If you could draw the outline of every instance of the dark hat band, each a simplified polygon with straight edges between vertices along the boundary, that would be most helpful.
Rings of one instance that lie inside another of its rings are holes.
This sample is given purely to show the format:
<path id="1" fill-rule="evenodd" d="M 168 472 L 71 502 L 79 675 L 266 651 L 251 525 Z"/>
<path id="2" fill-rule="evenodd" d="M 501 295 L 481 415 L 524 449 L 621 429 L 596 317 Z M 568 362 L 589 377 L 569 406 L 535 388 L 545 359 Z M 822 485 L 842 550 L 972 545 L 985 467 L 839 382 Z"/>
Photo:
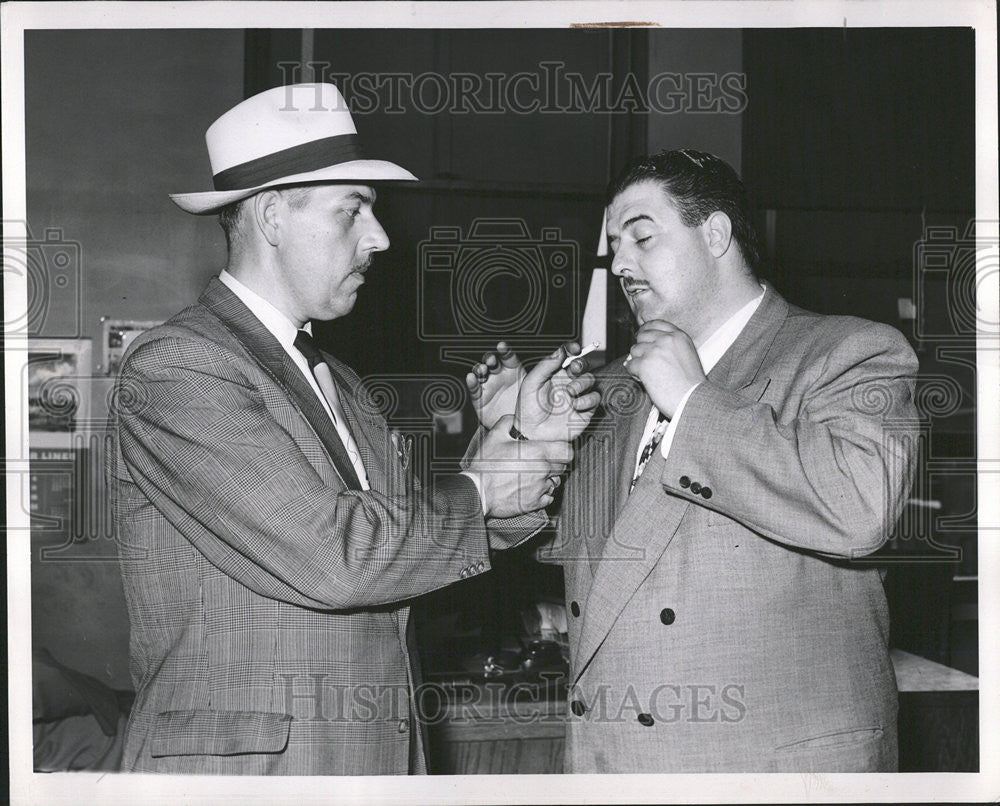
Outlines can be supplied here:
<path id="1" fill-rule="evenodd" d="M 216 191 L 244 190 L 266 184 L 285 177 L 317 170 L 350 161 L 364 159 L 363 151 L 357 134 L 346 134 L 324 138 L 288 148 L 229 168 L 214 175 L 213 182 Z"/>

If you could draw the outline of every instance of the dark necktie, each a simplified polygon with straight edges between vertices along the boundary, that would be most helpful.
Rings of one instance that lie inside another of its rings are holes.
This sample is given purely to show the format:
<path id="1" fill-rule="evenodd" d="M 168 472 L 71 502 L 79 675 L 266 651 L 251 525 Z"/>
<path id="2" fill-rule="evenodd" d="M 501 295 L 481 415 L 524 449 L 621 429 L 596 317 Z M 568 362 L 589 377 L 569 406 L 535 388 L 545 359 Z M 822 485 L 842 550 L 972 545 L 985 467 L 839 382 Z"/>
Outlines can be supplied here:
<path id="1" fill-rule="evenodd" d="M 659 413 L 655 427 L 649 439 L 641 452 L 629 490 L 629 493 L 631 493 L 646 466 L 650 460 L 655 450 L 659 444 L 666 429 L 667 419 L 664 414 Z"/>

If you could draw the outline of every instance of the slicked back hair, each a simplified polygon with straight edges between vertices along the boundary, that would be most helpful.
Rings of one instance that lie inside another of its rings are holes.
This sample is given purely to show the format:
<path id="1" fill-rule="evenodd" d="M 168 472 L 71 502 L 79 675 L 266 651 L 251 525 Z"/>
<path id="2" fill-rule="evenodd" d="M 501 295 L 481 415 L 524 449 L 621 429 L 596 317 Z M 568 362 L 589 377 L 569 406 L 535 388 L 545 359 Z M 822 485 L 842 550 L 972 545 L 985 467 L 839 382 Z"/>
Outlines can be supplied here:
<path id="1" fill-rule="evenodd" d="M 679 149 L 642 157 L 628 165 L 608 186 L 605 204 L 610 204 L 614 198 L 631 185 L 647 181 L 657 182 L 670 198 L 685 225 L 691 228 L 700 225 L 714 212 L 721 211 L 729 217 L 732 227 L 733 237 L 750 272 L 756 276 L 762 269 L 761 250 L 759 236 L 749 217 L 749 207 L 745 187 L 739 176 L 729 164 L 712 154 L 688 149 Z"/>

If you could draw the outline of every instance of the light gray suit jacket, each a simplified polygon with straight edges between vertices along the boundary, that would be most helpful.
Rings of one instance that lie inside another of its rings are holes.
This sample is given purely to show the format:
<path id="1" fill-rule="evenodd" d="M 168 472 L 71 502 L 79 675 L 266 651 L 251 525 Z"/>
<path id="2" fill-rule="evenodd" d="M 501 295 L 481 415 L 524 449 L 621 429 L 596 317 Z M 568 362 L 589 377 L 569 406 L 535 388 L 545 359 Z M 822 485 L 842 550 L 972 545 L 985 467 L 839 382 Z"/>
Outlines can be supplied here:
<path id="1" fill-rule="evenodd" d="M 580 445 L 565 490 L 555 543 L 541 547 L 541 559 L 560 562 L 565 568 L 572 662 L 566 765 L 567 772 L 865 771 L 895 769 L 897 694 L 887 646 L 888 618 L 880 571 L 863 557 L 881 546 L 894 525 L 909 488 L 916 451 L 916 413 L 911 400 L 917 359 L 901 335 L 892 328 L 850 317 L 819 316 L 790 306 L 770 287 L 739 338 L 688 400 L 666 461 L 657 449 L 631 495 L 627 493 L 651 400 L 616 360 L 598 374 L 604 402 Z"/>
<path id="2" fill-rule="evenodd" d="M 125 737 L 124 770 L 203 774 L 387 774 L 425 771 L 423 745 L 410 696 L 418 680 L 409 640 L 407 599 L 490 569 L 488 542 L 480 497 L 472 480 L 462 475 L 440 476 L 432 489 L 424 488 L 404 466 L 384 419 L 351 370 L 327 355 L 372 488 L 362 492 L 348 457 L 316 395 L 276 339 L 224 285 L 213 279 L 197 304 L 136 340 L 121 367 L 113 418 L 115 445 L 107 465 L 121 566 L 131 625 L 130 661 L 137 697 Z M 494 538 L 499 549 L 529 536 L 515 523 Z"/>

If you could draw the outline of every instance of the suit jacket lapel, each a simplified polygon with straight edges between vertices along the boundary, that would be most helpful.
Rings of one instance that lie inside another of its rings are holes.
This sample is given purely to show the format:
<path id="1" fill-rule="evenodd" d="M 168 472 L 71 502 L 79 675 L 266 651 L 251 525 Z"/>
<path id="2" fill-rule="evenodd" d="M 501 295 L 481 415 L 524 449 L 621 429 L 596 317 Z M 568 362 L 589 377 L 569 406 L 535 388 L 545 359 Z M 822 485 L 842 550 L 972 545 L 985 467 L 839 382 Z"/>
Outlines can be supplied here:
<path id="1" fill-rule="evenodd" d="M 213 278 L 198 301 L 223 322 L 243 346 L 251 357 L 284 389 L 288 397 L 309 423 L 326 450 L 334 467 L 348 488 L 360 490 L 360 483 L 344 447 L 321 403 L 300 371 L 274 336 L 252 313 L 233 292 L 217 279 Z"/>
<path id="2" fill-rule="evenodd" d="M 594 485 L 589 480 L 586 506 L 595 507 L 598 517 L 586 535 L 586 545 L 592 573 L 596 572 L 602 553 L 619 514 L 627 502 L 632 474 L 623 472 L 624 467 L 634 468 L 635 458 L 652 403 L 640 384 L 622 368 L 622 360 L 616 359 L 611 365 L 616 368 L 600 385 L 604 412 L 599 421 L 591 426 L 593 437 L 590 450 L 596 452 L 588 457 L 586 463 L 593 468 L 597 462 L 604 466 L 600 478 L 613 480 L 614 488 L 611 495 L 600 494 L 600 501 L 596 501 L 588 494 Z"/>
<path id="3" fill-rule="evenodd" d="M 372 489 L 390 495 L 402 491 L 405 474 L 400 464 L 393 455 L 396 450 L 380 408 L 364 388 L 364 384 L 355 380 L 356 376 L 343 364 L 330 355 L 323 352 L 341 395 L 341 404 L 347 418 L 347 423 L 358 447 Z"/>
<path id="4" fill-rule="evenodd" d="M 763 363 L 771 347 L 779 328 L 788 315 L 788 303 L 767 283 L 764 296 L 759 306 L 732 346 L 727 351 L 708 375 L 711 381 L 734 391 L 740 391 L 754 384 L 761 387 L 753 399 L 760 399 L 770 379 L 758 377 Z"/>
<path id="5" fill-rule="evenodd" d="M 646 577 L 651 573 L 672 540 L 690 503 L 663 490 L 660 479 L 666 461 L 657 450 L 630 495 L 628 489 L 634 471 L 635 457 L 649 410 L 649 398 L 643 395 L 647 404 L 634 412 L 622 415 L 618 428 L 620 450 L 616 450 L 617 474 L 617 512 L 588 591 L 582 592 L 585 614 L 575 658 L 574 683 L 586 668 L 628 602 Z M 736 391 L 758 384 L 754 398 L 759 400 L 767 386 L 768 379 L 758 377 L 761 366 L 788 309 L 787 303 L 768 285 L 764 299 L 734 343 L 708 374 L 709 381 Z M 588 468 L 587 488 L 594 482 L 593 468 Z"/>

